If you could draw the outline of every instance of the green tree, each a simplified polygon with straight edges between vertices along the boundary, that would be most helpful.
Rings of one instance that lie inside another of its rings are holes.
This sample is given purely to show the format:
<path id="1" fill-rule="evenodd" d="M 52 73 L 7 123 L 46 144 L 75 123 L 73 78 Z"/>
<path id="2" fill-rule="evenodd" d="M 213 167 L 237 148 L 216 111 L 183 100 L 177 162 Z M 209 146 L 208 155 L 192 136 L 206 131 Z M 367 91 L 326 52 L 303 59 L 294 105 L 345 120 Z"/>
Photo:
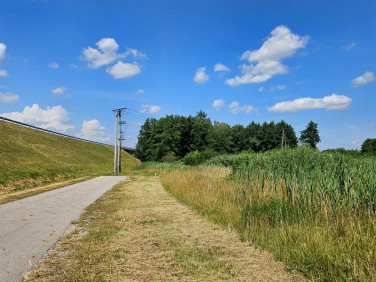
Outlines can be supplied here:
<path id="1" fill-rule="evenodd" d="M 371 154 L 376 155 L 376 138 L 367 138 L 363 143 L 361 146 L 361 153 L 364 154 Z"/>
<path id="2" fill-rule="evenodd" d="M 215 151 L 221 153 L 227 153 L 231 152 L 232 148 L 232 143 L 231 128 L 227 123 L 214 121 L 214 125 L 209 132 L 209 139 L 210 147 Z"/>
<path id="3" fill-rule="evenodd" d="M 279 138 L 279 142 L 278 147 L 284 147 L 288 147 L 293 148 L 297 146 L 298 142 L 295 132 L 292 126 L 288 124 L 283 120 L 282 121 L 276 124 L 276 128 L 275 132 L 278 138 Z M 282 135 L 283 137 L 283 145 L 282 142 Z"/>
<path id="4" fill-rule="evenodd" d="M 208 139 L 209 131 L 212 126 L 212 124 L 210 118 L 208 118 L 206 113 L 200 110 L 193 119 L 193 122 L 191 130 L 191 142 L 190 151 L 196 151 L 194 150 L 203 151 L 207 148 L 208 144 Z"/>
<path id="5" fill-rule="evenodd" d="M 301 135 L 299 139 L 299 140 L 301 143 L 309 145 L 310 147 L 315 149 L 317 148 L 316 146 L 321 140 L 319 134 L 318 128 L 318 124 L 313 122 L 314 121 L 310 121 L 307 126 L 305 130 L 301 131 Z"/>

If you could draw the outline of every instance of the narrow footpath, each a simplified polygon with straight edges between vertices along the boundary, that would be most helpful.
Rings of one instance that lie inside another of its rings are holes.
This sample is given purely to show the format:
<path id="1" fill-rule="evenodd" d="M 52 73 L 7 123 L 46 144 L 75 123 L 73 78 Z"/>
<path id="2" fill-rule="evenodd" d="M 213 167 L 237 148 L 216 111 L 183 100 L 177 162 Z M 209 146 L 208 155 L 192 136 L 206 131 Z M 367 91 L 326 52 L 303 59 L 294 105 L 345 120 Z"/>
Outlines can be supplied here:
<path id="1" fill-rule="evenodd" d="M 123 176 L 104 176 L 86 181 L 51 191 L 43 193 L 6 204 L 0 205 L 0 281 L 19 281 L 27 271 L 37 264 L 37 263 L 58 240 L 62 236 L 73 220 L 77 220 L 86 207 L 119 182 L 126 178 Z"/>
<path id="2" fill-rule="evenodd" d="M 79 281 L 85 280 L 116 281 L 221 281 L 225 280 L 236 281 L 306 281 L 303 277 L 289 270 L 281 263 L 274 260 L 272 256 L 253 247 L 248 242 L 241 242 L 235 233 L 225 230 L 180 203 L 164 190 L 157 176 L 131 176 L 132 181 L 124 182 L 116 186 L 88 209 L 81 218 L 48 254 L 38 266 L 27 275 L 27 281 L 44 280 Z"/>

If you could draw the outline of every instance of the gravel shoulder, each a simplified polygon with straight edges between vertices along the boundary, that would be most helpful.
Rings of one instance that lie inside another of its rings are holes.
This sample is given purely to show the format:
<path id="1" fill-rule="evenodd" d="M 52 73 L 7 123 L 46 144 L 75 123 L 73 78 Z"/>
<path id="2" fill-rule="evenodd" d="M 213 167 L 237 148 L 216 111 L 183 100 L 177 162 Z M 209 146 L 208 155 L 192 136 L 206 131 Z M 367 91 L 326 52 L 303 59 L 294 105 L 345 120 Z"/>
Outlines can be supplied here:
<path id="1" fill-rule="evenodd" d="M 41 263 L 27 275 L 26 281 L 45 280 L 62 280 L 67 281 L 90 280 L 127 281 L 220 281 L 224 280 L 241 281 L 306 281 L 300 274 L 289 271 L 283 264 L 274 260 L 270 254 L 261 251 L 251 246 L 246 242 L 241 242 L 235 233 L 225 230 L 180 203 L 164 190 L 158 177 L 137 175 L 132 177 L 132 181 L 124 182 L 116 186 L 95 202 L 69 230 L 54 248 L 50 250 Z"/>

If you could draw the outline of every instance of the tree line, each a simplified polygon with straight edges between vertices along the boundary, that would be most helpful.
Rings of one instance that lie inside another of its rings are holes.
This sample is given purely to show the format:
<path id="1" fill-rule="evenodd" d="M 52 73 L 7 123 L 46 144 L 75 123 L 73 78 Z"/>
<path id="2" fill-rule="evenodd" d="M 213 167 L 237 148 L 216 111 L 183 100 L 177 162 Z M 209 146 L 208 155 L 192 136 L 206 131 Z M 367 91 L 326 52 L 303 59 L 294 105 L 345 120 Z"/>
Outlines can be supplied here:
<path id="1" fill-rule="evenodd" d="M 236 153 L 247 150 L 251 150 L 255 152 L 261 152 L 282 147 L 296 147 L 298 143 L 298 139 L 292 126 L 284 121 L 276 122 L 265 122 L 261 124 L 252 122 L 246 126 L 240 125 L 231 126 L 226 123 L 216 121 L 212 122 L 205 112 L 200 111 L 194 116 L 168 115 L 160 119 L 148 118 L 142 126 L 140 130 L 136 147 L 136 157 L 143 161 L 159 161 L 168 156 L 182 158 L 191 152 L 197 151 L 201 152 L 206 151 L 212 151 L 220 154 L 227 153 Z"/>

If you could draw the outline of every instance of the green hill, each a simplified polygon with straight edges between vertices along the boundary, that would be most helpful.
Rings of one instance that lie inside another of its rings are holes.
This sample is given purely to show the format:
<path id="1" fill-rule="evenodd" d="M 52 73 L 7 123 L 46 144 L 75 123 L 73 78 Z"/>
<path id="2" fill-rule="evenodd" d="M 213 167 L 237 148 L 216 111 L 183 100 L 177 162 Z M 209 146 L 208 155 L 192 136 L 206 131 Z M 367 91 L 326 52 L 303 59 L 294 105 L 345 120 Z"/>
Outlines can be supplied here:
<path id="1" fill-rule="evenodd" d="M 0 192 L 24 189 L 84 176 L 110 174 L 113 172 L 113 147 L 109 146 L 94 144 L 51 134 L 0 121 Z M 140 164 L 140 161 L 124 151 L 122 153 L 122 165 L 123 171 L 131 168 Z"/>

